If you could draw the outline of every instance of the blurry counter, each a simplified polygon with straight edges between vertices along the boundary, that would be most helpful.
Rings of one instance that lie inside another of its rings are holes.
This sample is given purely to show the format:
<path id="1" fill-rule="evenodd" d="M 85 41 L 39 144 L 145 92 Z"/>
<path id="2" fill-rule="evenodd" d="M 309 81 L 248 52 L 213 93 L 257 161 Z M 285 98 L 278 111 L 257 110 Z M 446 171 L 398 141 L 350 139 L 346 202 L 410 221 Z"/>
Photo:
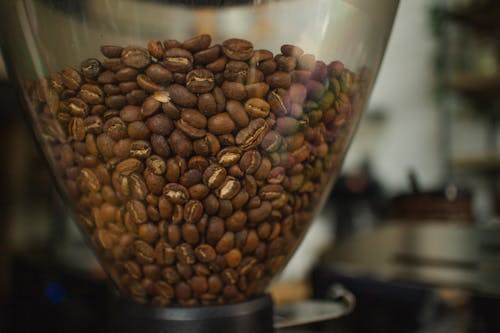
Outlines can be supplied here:
<path id="1" fill-rule="evenodd" d="M 471 226 L 455 224 L 433 223 L 414 224 L 410 225 L 396 221 L 392 221 L 386 225 L 374 230 L 356 235 L 344 242 L 338 244 L 329 249 L 322 258 L 320 266 L 322 270 L 355 278 L 369 278 L 388 282 L 392 281 L 409 282 L 440 287 L 453 287 L 465 289 L 482 294 L 500 296 L 500 229 L 483 229 Z"/>

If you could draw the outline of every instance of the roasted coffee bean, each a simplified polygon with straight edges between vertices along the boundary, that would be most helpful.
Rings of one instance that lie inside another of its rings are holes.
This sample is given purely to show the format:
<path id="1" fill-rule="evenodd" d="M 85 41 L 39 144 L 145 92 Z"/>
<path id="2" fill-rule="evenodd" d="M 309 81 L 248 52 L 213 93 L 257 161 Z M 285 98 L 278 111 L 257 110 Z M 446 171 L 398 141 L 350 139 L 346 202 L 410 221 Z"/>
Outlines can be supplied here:
<path id="1" fill-rule="evenodd" d="M 193 169 L 191 169 L 187 171 L 180 177 L 179 182 L 182 186 L 188 187 L 192 186 L 201 182 L 202 178 L 202 174 L 199 170 Z"/>
<path id="2" fill-rule="evenodd" d="M 147 243 L 141 240 L 137 240 L 133 242 L 136 258 L 142 263 L 153 263 L 154 261 L 155 256 L 155 252 L 153 248 Z"/>
<path id="3" fill-rule="evenodd" d="M 169 146 L 164 136 L 159 135 L 155 134 L 151 134 L 150 140 L 153 152 L 158 155 L 163 157 L 167 157 L 171 154 Z"/>
<path id="4" fill-rule="evenodd" d="M 97 77 L 101 70 L 101 64 L 99 60 L 92 58 L 85 60 L 81 63 L 80 67 L 81 73 L 82 73 L 84 77 L 92 79 L 93 78 Z"/>
<path id="5" fill-rule="evenodd" d="M 271 88 L 281 88 L 286 89 L 290 87 L 291 83 L 291 76 L 289 73 L 281 71 L 277 71 L 271 75 L 266 78 L 266 82 L 270 85 Z"/>
<path id="6" fill-rule="evenodd" d="M 240 160 L 239 165 L 242 171 L 248 174 L 252 174 L 256 172 L 260 165 L 262 160 L 262 158 L 260 154 L 257 150 L 250 150 L 245 152 L 242 156 Z"/>
<path id="7" fill-rule="evenodd" d="M 207 49 L 202 50 L 194 54 L 194 62 L 197 64 L 206 64 L 210 63 L 214 61 L 219 57 L 221 48 L 218 44 Z"/>
<path id="8" fill-rule="evenodd" d="M 211 133 L 215 135 L 229 134 L 236 128 L 235 124 L 231 118 L 228 113 L 224 112 L 213 116 L 208 119 L 208 128 Z"/>
<path id="9" fill-rule="evenodd" d="M 184 207 L 184 218 L 186 223 L 194 223 L 198 222 L 201 218 L 203 214 L 204 210 L 203 205 L 200 201 L 196 200 L 189 200 Z"/>
<path id="10" fill-rule="evenodd" d="M 198 98 L 198 108 L 202 114 L 203 113 L 206 116 L 211 116 L 215 114 L 216 113 L 217 105 L 215 99 L 213 95 L 209 93 L 201 94 Z"/>
<path id="11" fill-rule="evenodd" d="M 242 254 L 241 254 L 240 250 L 236 249 L 231 249 L 230 251 L 225 254 L 224 255 L 225 261 L 226 259 L 227 266 L 231 268 L 235 268 L 238 267 L 241 262 L 242 258 Z"/>
<path id="12" fill-rule="evenodd" d="M 264 157 L 261 162 L 254 174 L 256 181 L 264 181 L 268 176 L 272 168 L 272 163 L 269 158 L 265 157 Z"/>
<path id="13" fill-rule="evenodd" d="M 243 61 L 250 59 L 253 55 L 253 46 L 251 42 L 241 39 L 232 38 L 234 39 L 229 39 L 223 42 L 222 47 L 224 54 L 231 59 Z"/>
<path id="14" fill-rule="evenodd" d="M 136 79 L 137 83 L 141 88 L 147 92 L 151 93 L 159 91 L 163 89 L 163 86 L 160 85 L 155 83 L 151 78 L 143 74 L 139 74 Z"/>
<path id="15" fill-rule="evenodd" d="M 188 157 L 192 154 L 193 146 L 191 141 L 182 131 L 175 129 L 171 134 L 168 140 L 169 144 L 172 149 L 174 153 L 182 157 Z"/>
<path id="16" fill-rule="evenodd" d="M 163 45 L 160 41 L 156 40 L 150 40 L 147 45 L 147 48 L 149 52 L 153 57 L 157 59 L 161 59 L 163 56 L 165 51 Z"/>
<path id="17" fill-rule="evenodd" d="M 159 84 L 165 84 L 171 82 L 173 79 L 173 75 L 169 70 L 162 66 L 158 64 L 153 64 L 148 67 L 146 71 L 146 75 L 149 77 L 152 82 Z"/>
<path id="18" fill-rule="evenodd" d="M 131 142 L 129 150 L 129 156 L 141 160 L 145 160 L 151 153 L 151 147 L 149 143 L 149 142 L 142 140 L 137 140 L 132 142 Z"/>
<path id="19" fill-rule="evenodd" d="M 174 129 L 174 125 L 170 118 L 164 114 L 157 114 L 147 119 L 146 124 L 148 128 L 152 133 L 164 136 L 168 136 Z"/>
<path id="20" fill-rule="evenodd" d="M 191 38 L 187 40 L 182 43 L 182 48 L 183 48 L 192 52 L 195 52 L 203 50 L 209 47 L 211 43 L 211 36 L 206 34 L 202 34 Z"/>
<path id="21" fill-rule="evenodd" d="M 224 72 L 224 78 L 229 81 L 239 82 L 240 83 L 244 83 L 246 82 L 249 69 L 249 65 L 245 62 L 241 61 L 229 61 L 226 65 Z"/>
<path id="22" fill-rule="evenodd" d="M 130 104 L 135 105 L 139 105 L 143 102 L 146 97 L 146 92 L 142 90 L 136 89 L 127 94 L 126 97 L 127 100 Z"/>
<path id="23" fill-rule="evenodd" d="M 165 52 L 162 63 L 167 69 L 173 72 L 188 73 L 192 68 L 193 58 L 192 54 L 188 51 L 184 49 L 178 48 L 170 48 Z"/>
<path id="24" fill-rule="evenodd" d="M 106 45 L 102 45 L 100 49 L 102 54 L 106 57 L 109 58 L 117 58 L 121 57 L 122 51 L 123 51 L 123 47 L 118 46 Z"/>
<path id="25" fill-rule="evenodd" d="M 291 56 L 286 56 L 280 55 L 275 58 L 279 70 L 286 72 L 290 72 L 293 71 L 296 67 L 297 63 L 297 59 L 295 57 Z"/>
<path id="26" fill-rule="evenodd" d="M 89 111 L 89 107 L 88 106 L 82 99 L 76 98 L 70 98 L 67 103 L 67 107 L 72 116 L 83 118 L 87 116 Z"/>
<path id="27" fill-rule="evenodd" d="M 179 184 L 173 183 L 169 183 L 164 187 L 163 194 L 166 198 L 170 200 L 173 204 L 177 204 L 181 205 L 186 203 L 189 199 L 189 193 L 187 189 L 183 186 Z"/>
<path id="28" fill-rule="evenodd" d="M 181 85 L 177 84 L 172 84 L 166 87 L 171 99 L 174 103 L 183 107 L 192 107 L 196 105 L 197 101 L 197 96 L 192 93 L 185 87 Z"/>
<path id="29" fill-rule="evenodd" d="M 190 223 L 182 225 L 182 236 L 183 240 L 189 244 L 194 245 L 198 244 L 200 237 L 197 227 L 193 224 Z"/>
<path id="30" fill-rule="evenodd" d="M 135 81 L 136 77 L 138 74 L 138 70 L 130 67 L 124 67 L 120 69 L 119 69 L 115 74 L 116 79 L 121 82 Z"/>
<path id="31" fill-rule="evenodd" d="M 238 212 L 233 213 L 230 217 L 226 219 L 226 226 L 228 230 L 233 232 L 237 232 L 243 229 L 245 225 L 247 220 L 247 216 L 245 212 L 241 211 L 236 211 Z"/>
<path id="32" fill-rule="evenodd" d="M 128 123 L 127 130 L 128 136 L 133 139 L 148 139 L 151 133 L 151 132 L 145 123 L 141 121 L 136 121 L 129 124 Z"/>
<path id="33" fill-rule="evenodd" d="M 266 96 L 269 90 L 269 86 L 267 83 L 263 82 L 255 82 L 257 83 L 247 84 L 245 88 L 248 98 L 262 98 Z"/>
<path id="34" fill-rule="evenodd" d="M 69 89 L 74 90 L 78 90 L 82 83 L 82 79 L 81 76 L 78 71 L 72 68 L 66 68 L 66 69 L 62 71 L 61 76 L 63 84 Z"/>
<path id="35" fill-rule="evenodd" d="M 217 164 L 213 164 L 209 166 L 208 166 L 206 170 L 204 171 L 203 176 L 203 181 L 206 186 L 210 189 L 214 189 L 217 188 L 222 185 L 222 184 L 226 178 L 227 173 L 225 168 L 222 166 Z"/>
<path id="36" fill-rule="evenodd" d="M 147 67 L 151 61 L 151 58 L 148 50 L 140 47 L 126 47 L 121 54 L 121 61 L 127 66 L 138 69 Z"/>
<path id="37" fill-rule="evenodd" d="M 194 264 L 196 260 L 194 253 L 194 251 L 191 245 L 187 243 L 183 243 L 175 247 L 175 251 L 177 260 L 182 263 L 187 264 Z"/>
<path id="38" fill-rule="evenodd" d="M 256 118 L 264 118 L 268 116 L 270 111 L 270 105 L 265 100 L 258 98 L 251 98 L 246 101 L 245 106 L 245 110 L 251 117 Z"/>
<path id="39" fill-rule="evenodd" d="M 241 189 L 241 185 L 239 181 L 233 177 L 230 176 L 229 175 L 217 189 L 215 193 L 221 199 L 225 200 L 233 198 L 240 190 Z"/>
<path id="40" fill-rule="evenodd" d="M 191 288 L 190 287 L 187 283 L 183 282 L 180 282 L 176 285 L 175 290 L 175 294 L 178 300 L 187 300 L 191 298 L 192 292 Z"/>
<path id="41" fill-rule="evenodd" d="M 262 118 L 258 118 L 251 121 L 248 126 L 240 130 L 236 136 L 236 144 L 243 150 L 248 150 L 253 148 L 259 145 L 262 141 L 266 133 L 267 133 L 268 127 L 267 123 Z"/>
<path id="42" fill-rule="evenodd" d="M 246 98 L 247 94 L 245 88 L 245 87 L 242 83 L 236 82 L 225 81 L 222 85 L 221 88 L 225 97 L 229 99 L 232 99 L 240 101 Z"/>
<path id="43" fill-rule="evenodd" d="M 186 76 L 186 86 L 191 92 L 196 93 L 206 93 L 212 90 L 214 86 L 215 82 L 214 81 L 214 77 L 213 73 L 207 70 L 203 69 L 196 69 L 189 72 Z"/>
<path id="44" fill-rule="evenodd" d="M 247 112 L 245 112 L 245 108 L 243 106 L 239 101 L 233 100 L 229 100 L 226 104 L 226 110 L 229 115 L 238 127 L 245 127 L 247 126 L 249 122 L 249 118 Z"/>
<path id="45" fill-rule="evenodd" d="M 241 157 L 242 152 L 239 148 L 232 146 L 231 147 L 227 147 L 218 152 L 217 157 L 216 155 L 218 163 L 225 167 L 229 167 L 233 165 L 237 164 Z"/>
<path id="46" fill-rule="evenodd" d="M 105 104 L 108 108 L 118 110 L 122 108 L 126 105 L 127 101 L 126 102 L 126 97 L 122 95 L 112 95 L 114 96 L 109 96 L 105 98 Z"/>

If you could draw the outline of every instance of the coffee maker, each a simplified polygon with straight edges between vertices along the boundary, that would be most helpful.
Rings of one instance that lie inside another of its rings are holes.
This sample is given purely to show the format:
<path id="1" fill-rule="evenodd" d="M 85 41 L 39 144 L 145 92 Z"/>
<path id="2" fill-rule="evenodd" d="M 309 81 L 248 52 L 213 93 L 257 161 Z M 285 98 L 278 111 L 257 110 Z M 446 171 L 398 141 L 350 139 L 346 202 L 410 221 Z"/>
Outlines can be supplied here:
<path id="1" fill-rule="evenodd" d="M 272 301 L 265 291 L 274 277 L 282 270 L 299 243 L 334 182 L 373 85 L 389 37 L 398 1 L 385 0 L 376 4 L 366 0 L 211 1 L 135 0 L 85 1 L 11 0 L 1 3 L 3 44 L 7 63 L 36 138 L 52 172 L 57 187 L 118 293 L 111 330 L 123 332 L 213 332 L 217 331 L 264 332 L 302 322 L 332 318 L 349 310 L 353 303 L 347 292 L 331 304 L 305 303 L 307 309 L 317 308 L 318 316 L 297 319 L 296 308 L 282 308 L 273 315 Z"/>

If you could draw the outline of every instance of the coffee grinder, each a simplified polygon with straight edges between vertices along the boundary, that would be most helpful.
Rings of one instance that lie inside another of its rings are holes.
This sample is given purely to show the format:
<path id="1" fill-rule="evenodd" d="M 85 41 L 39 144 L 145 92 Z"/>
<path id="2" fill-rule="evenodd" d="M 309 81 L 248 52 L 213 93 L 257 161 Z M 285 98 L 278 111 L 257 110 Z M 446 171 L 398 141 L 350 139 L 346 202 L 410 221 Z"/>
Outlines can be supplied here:
<path id="1" fill-rule="evenodd" d="M 273 278 L 283 269 L 323 202 L 341 168 L 342 162 L 369 96 L 382 59 L 399 1 L 393 0 L 285 0 L 107 0 L 6 0 L 0 5 L 3 44 L 6 61 L 37 140 L 54 176 L 54 181 L 83 234 L 101 262 L 118 294 L 110 331 L 125 332 L 268 332 L 279 328 L 338 317 L 351 309 L 354 301 L 348 292 L 335 289 L 337 299 L 324 303 L 312 302 L 274 309 L 266 290 Z"/>

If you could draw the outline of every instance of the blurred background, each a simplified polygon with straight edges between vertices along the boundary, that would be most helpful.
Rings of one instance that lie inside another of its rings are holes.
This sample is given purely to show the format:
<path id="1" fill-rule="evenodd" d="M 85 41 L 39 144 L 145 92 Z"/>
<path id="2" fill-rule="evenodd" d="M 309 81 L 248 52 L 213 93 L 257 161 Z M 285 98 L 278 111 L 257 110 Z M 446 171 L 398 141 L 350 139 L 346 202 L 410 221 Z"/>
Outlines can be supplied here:
<path id="1" fill-rule="evenodd" d="M 372 98 L 347 157 L 343 171 L 322 213 L 314 223 L 295 257 L 271 290 L 277 303 L 292 302 L 310 297 L 328 298 L 335 285 L 340 283 L 355 294 L 358 304 L 353 314 L 317 329 L 327 332 L 500 332 L 500 202 L 500 135 L 497 130 L 500 111 L 500 7 L 499 1 L 402 0 L 382 68 Z M 0 332 L 31 332 L 36 327 L 38 331 L 73 332 L 103 332 L 112 291 L 103 272 L 71 221 L 51 184 L 51 178 L 31 135 L 16 99 L 16 94 L 0 59 L 0 133 L 3 157 L 0 166 Z"/>

